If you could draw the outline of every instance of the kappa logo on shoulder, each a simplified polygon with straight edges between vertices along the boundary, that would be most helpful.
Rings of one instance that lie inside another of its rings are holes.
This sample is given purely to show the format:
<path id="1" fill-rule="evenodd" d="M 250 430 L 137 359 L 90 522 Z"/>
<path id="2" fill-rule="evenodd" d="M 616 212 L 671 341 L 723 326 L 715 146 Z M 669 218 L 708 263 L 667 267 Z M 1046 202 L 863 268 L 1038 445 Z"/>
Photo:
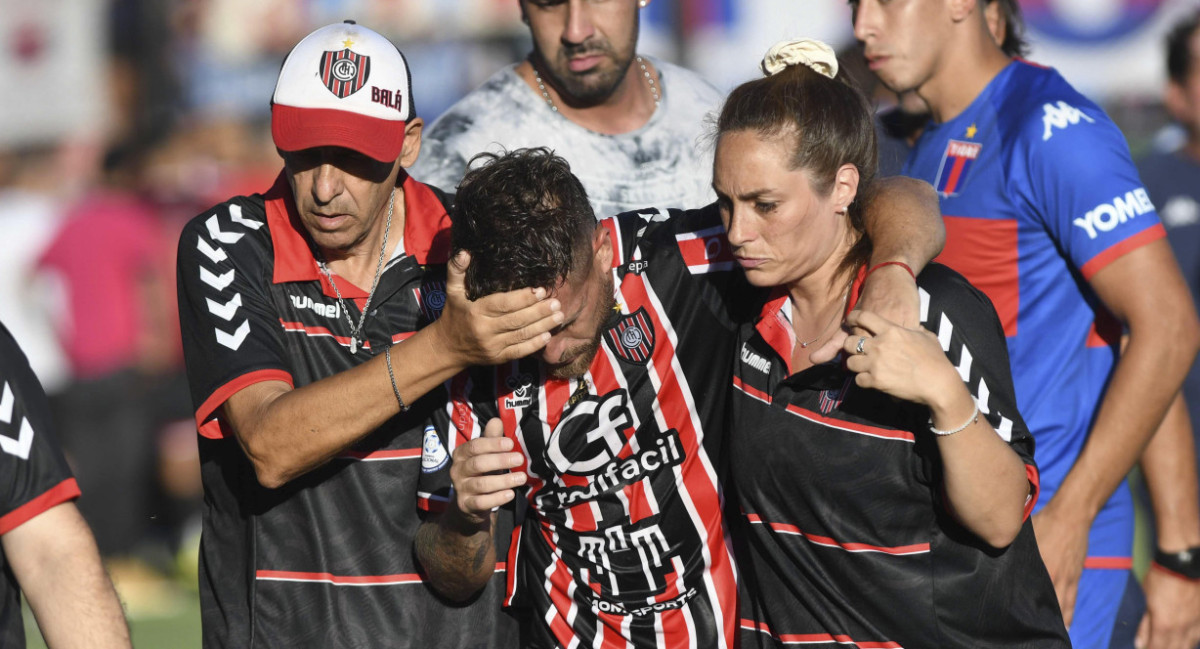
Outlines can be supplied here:
<path id="1" fill-rule="evenodd" d="M 1056 103 L 1046 103 L 1043 107 L 1044 112 L 1043 121 L 1044 128 L 1043 141 L 1049 140 L 1054 135 L 1054 129 L 1063 130 L 1082 121 L 1089 123 L 1094 123 L 1094 119 L 1090 117 L 1075 107 L 1061 100 Z"/>

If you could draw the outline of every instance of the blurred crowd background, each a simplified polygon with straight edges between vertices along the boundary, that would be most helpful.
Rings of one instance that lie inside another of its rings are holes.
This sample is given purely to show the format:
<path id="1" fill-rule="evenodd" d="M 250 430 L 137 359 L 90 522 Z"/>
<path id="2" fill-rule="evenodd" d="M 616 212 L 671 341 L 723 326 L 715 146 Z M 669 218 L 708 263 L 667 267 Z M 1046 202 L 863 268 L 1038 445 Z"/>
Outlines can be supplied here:
<path id="1" fill-rule="evenodd" d="M 269 99 L 282 57 L 295 42 L 319 25 L 351 18 L 393 38 L 409 58 L 418 113 L 429 122 L 501 66 L 526 56 L 530 39 L 513 0 L 0 0 L 0 319 L 21 343 L 51 398 L 61 440 L 85 493 L 80 502 L 133 620 L 186 611 L 194 587 L 200 489 L 191 406 L 183 377 L 174 294 L 174 256 L 178 233 L 187 219 L 230 196 L 266 189 L 281 166 L 269 134 Z M 1021 0 L 1034 61 L 1058 68 L 1080 89 L 1105 107 L 1125 132 L 1135 155 L 1179 145 L 1182 135 L 1168 121 L 1160 99 L 1165 79 L 1162 38 L 1172 23 L 1200 5 L 1196 0 Z M 753 76 L 763 51 L 780 38 L 807 35 L 852 48 L 849 10 L 842 0 L 654 0 L 644 11 L 639 51 L 692 67 L 725 91 Z M 877 93 L 882 108 L 893 100 Z"/>

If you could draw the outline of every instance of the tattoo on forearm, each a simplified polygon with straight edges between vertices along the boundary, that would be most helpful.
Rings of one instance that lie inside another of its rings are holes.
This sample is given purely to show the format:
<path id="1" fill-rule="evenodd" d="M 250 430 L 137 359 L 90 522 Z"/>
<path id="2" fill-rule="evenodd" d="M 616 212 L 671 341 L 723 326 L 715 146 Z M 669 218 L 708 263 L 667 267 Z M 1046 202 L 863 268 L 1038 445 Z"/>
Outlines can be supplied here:
<path id="1" fill-rule="evenodd" d="M 419 529 L 414 542 L 415 553 L 436 590 L 449 597 L 460 599 L 468 598 L 481 588 L 493 572 L 489 559 L 492 555 L 494 546 L 490 524 L 481 530 L 472 532 L 449 529 L 443 524 L 425 524 Z"/>

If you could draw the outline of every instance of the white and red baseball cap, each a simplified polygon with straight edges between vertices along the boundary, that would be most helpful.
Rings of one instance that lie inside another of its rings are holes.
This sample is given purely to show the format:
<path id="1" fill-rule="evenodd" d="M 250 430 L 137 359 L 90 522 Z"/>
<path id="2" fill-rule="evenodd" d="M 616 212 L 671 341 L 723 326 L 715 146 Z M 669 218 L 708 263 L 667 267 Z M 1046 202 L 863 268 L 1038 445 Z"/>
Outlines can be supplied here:
<path id="1" fill-rule="evenodd" d="M 411 92 L 411 77 L 405 57 L 391 41 L 368 28 L 347 21 L 317 29 L 297 44 L 284 61 L 272 99 L 272 135 L 276 146 L 285 152 L 323 146 L 337 146 L 351 149 L 383 162 L 396 161 L 402 149 L 405 125 L 415 112 Z"/>

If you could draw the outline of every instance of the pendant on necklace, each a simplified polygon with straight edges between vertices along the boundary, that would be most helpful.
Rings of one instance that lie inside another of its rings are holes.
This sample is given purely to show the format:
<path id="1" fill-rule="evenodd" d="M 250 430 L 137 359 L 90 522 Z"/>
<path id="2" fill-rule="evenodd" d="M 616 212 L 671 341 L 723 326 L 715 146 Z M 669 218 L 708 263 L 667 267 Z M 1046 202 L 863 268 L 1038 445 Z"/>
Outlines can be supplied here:
<path id="1" fill-rule="evenodd" d="M 356 355 L 358 348 L 358 341 L 356 336 L 352 336 L 350 344 L 350 355 Z"/>

